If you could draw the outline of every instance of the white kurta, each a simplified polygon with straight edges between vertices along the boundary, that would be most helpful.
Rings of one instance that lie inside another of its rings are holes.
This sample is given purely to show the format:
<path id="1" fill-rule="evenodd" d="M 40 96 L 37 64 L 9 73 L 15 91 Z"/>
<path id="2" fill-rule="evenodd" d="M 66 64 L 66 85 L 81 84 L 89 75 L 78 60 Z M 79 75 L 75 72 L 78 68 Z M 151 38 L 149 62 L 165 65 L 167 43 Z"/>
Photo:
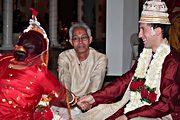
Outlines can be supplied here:
<path id="1" fill-rule="evenodd" d="M 89 93 L 94 92 L 100 89 L 101 88 L 103 83 L 106 70 L 107 62 L 107 57 L 103 54 L 98 52 L 94 49 L 90 47 L 90 50 L 89 55 L 87 59 L 81 62 L 79 60 L 74 49 L 67 50 L 63 52 L 59 55 L 58 62 L 58 69 L 59 79 L 65 86 L 68 90 L 72 91 L 75 95 L 80 97 Z"/>

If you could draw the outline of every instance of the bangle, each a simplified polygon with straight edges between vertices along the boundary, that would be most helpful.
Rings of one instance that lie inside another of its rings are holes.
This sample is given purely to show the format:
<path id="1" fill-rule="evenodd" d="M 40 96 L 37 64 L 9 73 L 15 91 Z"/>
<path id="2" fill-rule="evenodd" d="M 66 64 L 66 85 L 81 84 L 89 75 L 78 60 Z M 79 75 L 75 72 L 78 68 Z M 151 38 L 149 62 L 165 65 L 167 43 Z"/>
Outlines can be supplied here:
<path id="1" fill-rule="evenodd" d="M 69 104 L 73 103 L 75 99 L 75 95 L 72 93 L 71 92 L 72 98 L 72 99 L 69 103 Z"/>

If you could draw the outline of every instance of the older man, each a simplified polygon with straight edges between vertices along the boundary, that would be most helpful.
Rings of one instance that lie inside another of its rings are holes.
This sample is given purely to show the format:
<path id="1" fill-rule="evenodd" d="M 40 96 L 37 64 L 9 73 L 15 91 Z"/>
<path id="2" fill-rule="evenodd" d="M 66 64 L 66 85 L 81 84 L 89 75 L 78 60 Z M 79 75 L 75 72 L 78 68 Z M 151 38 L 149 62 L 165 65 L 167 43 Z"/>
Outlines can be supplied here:
<path id="1" fill-rule="evenodd" d="M 85 23 L 79 22 L 72 25 L 69 31 L 70 42 L 73 47 L 73 49 L 67 50 L 63 52 L 59 55 L 58 62 L 58 67 L 59 79 L 65 86 L 69 91 L 73 91 L 76 96 L 80 97 L 96 91 L 100 89 L 101 88 L 103 84 L 106 71 L 107 61 L 107 59 L 105 55 L 101 53 L 90 47 L 89 46 L 92 41 L 91 30 Z M 77 114 L 81 112 L 77 107 L 76 107 L 72 109 L 72 114 Z"/>
<path id="2" fill-rule="evenodd" d="M 113 120 L 126 120 L 131 119 L 136 120 L 148 120 L 163 119 L 165 118 L 169 120 L 173 119 L 175 120 L 179 120 L 180 116 L 180 104 L 179 91 L 180 69 L 180 57 L 179 53 L 168 44 L 168 30 L 170 22 L 169 22 L 166 4 L 160 0 L 151 0 L 145 2 L 142 13 L 140 21 L 140 28 L 139 37 L 143 39 L 144 44 L 144 48 L 142 53 L 141 53 L 137 63 L 133 66 L 131 70 L 124 74 L 111 84 L 104 88 L 96 92 L 86 96 L 82 97 L 78 103 L 79 106 L 84 110 L 90 109 L 93 106 L 100 105 L 90 110 L 78 117 L 79 120 L 83 120 L 85 118 L 89 118 L 88 114 L 94 117 L 90 118 L 96 120 L 94 119 L 102 120 L 106 119 Z M 110 102 L 118 97 L 122 99 L 116 103 L 110 104 L 104 104 Z"/>
<path id="3" fill-rule="evenodd" d="M 92 40 L 91 31 L 89 28 L 85 23 L 80 22 L 72 25 L 69 31 L 70 42 L 74 49 L 67 50 L 63 52 L 59 55 L 58 61 L 58 65 L 59 79 L 67 88 L 68 90 L 73 91 L 74 91 L 75 95 L 80 97 L 89 93 L 94 92 L 100 89 L 102 86 L 104 80 L 106 69 L 107 63 L 107 59 L 105 55 L 101 53 L 90 47 L 88 46 L 91 44 Z"/>

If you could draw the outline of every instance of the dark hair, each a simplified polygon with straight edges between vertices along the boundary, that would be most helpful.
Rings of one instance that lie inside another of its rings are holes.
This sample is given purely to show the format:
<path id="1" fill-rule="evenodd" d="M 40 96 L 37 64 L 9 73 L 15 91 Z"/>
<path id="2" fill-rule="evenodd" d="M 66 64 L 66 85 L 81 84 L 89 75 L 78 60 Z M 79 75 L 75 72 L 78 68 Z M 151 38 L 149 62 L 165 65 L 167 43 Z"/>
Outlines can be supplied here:
<path id="1" fill-rule="evenodd" d="M 156 23 L 158 24 L 154 23 L 150 23 L 152 24 L 148 24 L 155 29 L 156 28 L 160 27 L 162 30 L 162 35 L 163 39 L 166 38 L 168 39 L 169 37 L 169 31 L 170 25 L 166 24 L 160 24 Z"/>
<path id="2" fill-rule="evenodd" d="M 14 56 L 17 61 L 23 61 L 27 58 L 32 58 L 40 54 L 44 51 L 46 50 L 47 46 L 46 40 L 45 39 L 42 34 L 41 34 L 38 32 L 31 30 L 30 31 L 23 33 L 20 37 L 16 45 L 21 46 L 26 50 L 24 51 L 20 50 L 16 50 L 15 48 L 14 52 Z"/>

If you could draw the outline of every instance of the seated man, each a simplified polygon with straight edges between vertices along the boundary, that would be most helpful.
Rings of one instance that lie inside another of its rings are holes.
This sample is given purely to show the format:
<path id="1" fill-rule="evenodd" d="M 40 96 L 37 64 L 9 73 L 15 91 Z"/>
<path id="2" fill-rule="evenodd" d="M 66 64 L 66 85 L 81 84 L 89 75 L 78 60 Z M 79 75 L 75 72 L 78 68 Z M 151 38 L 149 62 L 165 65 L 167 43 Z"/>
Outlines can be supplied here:
<path id="1" fill-rule="evenodd" d="M 107 59 L 105 55 L 96 51 L 96 50 L 88 46 L 91 44 L 92 41 L 91 30 L 85 23 L 79 22 L 72 25 L 69 31 L 70 42 L 71 44 L 74 48 L 63 52 L 59 55 L 58 62 L 58 66 L 59 80 L 64 84 L 67 89 L 73 92 L 76 96 L 80 97 L 96 91 L 100 89 L 102 87 L 106 71 L 107 61 Z"/>
<path id="2" fill-rule="evenodd" d="M 144 48 L 139 58 L 137 63 L 133 66 L 131 70 L 126 73 L 104 88 L 96 92 L 86 96 L 81 97 L 78 104 L 83 110 L 87 110 L 94 107 L 94 108 L 78 116 L 75 120 L 105 120 L 103 119 L 112 120 L 130 120 L 128 119 L 137 120 L 157 120 L 166 118 L 166 120 L 180 120 L 180 96 L 179 92 L 180 87 L 179 83 L 180 77 L 180 54 L 173 48 L 169 46 L 167 38 L 168 36 L 168 30 L 170 22 L 169 22 L 166 4 L 160 0 L 151 0 L 153 1 L 148 1 L 144 4 L 143 9 L 142 15 L 140 21 L 140 26 L 139 37 L 143 39 L 144 44 Z M 112 101 L 118 97 L 121 97 L 121 100 L 115 103 L 109 104 L 105 104 Z M 93 107 L 99 104 L 101 105 Z"/>

